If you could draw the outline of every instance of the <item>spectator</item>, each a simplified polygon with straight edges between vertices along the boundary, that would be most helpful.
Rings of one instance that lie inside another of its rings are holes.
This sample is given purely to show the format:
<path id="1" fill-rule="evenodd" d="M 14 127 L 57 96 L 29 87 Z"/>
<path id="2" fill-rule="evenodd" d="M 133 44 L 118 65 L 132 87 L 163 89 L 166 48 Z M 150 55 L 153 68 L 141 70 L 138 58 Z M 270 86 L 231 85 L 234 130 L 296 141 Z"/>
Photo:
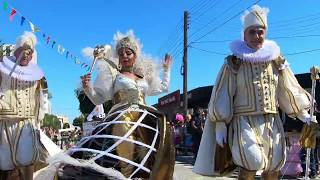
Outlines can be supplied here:
<path id="1" fill-rule="evenodd" d="M 317 166 L 318 168 L 317 164 L 318 164 L 316 155 L 315 150 L 315 148 L 311 148 L 310 155 L 310 165 L 309 169 L 310 167 L 309 177 L 312 179 L 316 177 L 317 175 L 317 170 L 318 172 Z M 301 175 L 302 175 L 303 178 L 305 176 L 306 168 L 306 157 L 307 149 L 305 148 L 301 148 L 300 154 L 301 164 L 303 171 Z"/>
<path id="2" fill-rule="evenodd" d="M 197 108 L 193 116 L 191 123 L 192 134 L 193 146 L 194 158 L 196 159 L 198 152 L 198 150 L 200 145 L 203 129 L 202 120 L 200 114 L 200 109 Z"/>

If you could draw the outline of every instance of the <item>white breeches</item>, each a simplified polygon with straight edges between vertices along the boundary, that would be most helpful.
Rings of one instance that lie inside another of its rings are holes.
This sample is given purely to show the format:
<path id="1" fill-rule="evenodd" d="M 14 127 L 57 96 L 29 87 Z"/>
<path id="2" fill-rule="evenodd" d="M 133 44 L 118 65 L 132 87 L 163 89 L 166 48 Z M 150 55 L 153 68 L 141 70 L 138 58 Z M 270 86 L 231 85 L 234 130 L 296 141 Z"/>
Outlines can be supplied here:
<path id="1" fill-rule="evenodd" d="M 281 120 L 278 114 L 264 114 L 266 115 L 244 116 L 235 116 L 231 122 L 229 132 L 229 142 L 232 152 L 233 160 L 235 164 L 249 170 L 279 171 L 284 164 L 285 160 L 285 140 L 283 128 Z"/>
<path id="2" fill-rule="evenodd" d="M 27 166 L 33 164 L 38 158 L 38 154 L 39 138 L 36 132 L 35 127 L 34 121 L 27 120 L 21 121 L 17 121 L 9 120 L 11 121 L 0 120 L 0 162 L 0 170 L 10 170 L 15 169 L 15 167 L 23 166 Z"/>

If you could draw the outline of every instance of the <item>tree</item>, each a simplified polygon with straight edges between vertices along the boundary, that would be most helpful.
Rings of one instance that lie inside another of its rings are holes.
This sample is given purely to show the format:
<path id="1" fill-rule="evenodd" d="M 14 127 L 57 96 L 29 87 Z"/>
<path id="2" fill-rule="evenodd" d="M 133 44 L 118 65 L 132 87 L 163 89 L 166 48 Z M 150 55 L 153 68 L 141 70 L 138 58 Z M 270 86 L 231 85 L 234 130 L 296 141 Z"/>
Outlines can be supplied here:
<path id="1" fill-rule="evenodd" d="M 64 123 L 63 125 L 63 129 L 65 129 L 70 128 L 70 127 L 69 123 Z"/>
<path id="2" fill-rule="evenodd" d="M 81 116 L 77 117 L 73 120 L 73 124 L 74 126 L 78 126 L 81 127 L 82 130 L 82 125 L 85 120 L 85 115 L 79 115 Z"/>
<path id="3" fill-rule="evenodd" d="M 91 113 L 95 106 L 91 101 L 86 95 L 83 90 L 79 89 L 77 89 L 76 88 L 75 93 L 78 99 L 79 103 L 79 109 L 82 114 L 86 116 Z M 110 101 L 107 101 L 103 104 L 104 112 L 107 114 L 113 105 L 112 100 L 108 100 Z"/>
<path id="4" fill-rule="evenodd" d="M 58 118 L 57 116 L 50 114 L 45 114 L 42 125 L 44 127 L 50 127 L 56 129 L 60 129 L 61 127 L 61 123 Z"/>
<path id="5" fill-rule="evenodd" d="M 79 102 L 79 109 L 82 114 L 87 114 L 91 113 L 91 112 L 94 108 L 95 106 L 85 94 L 83 91 L 83 90 L 76 89 L 75 92 Z"/>
<path id="6" fill-rule="evenodd" d="M 49 100 L 53 98 L 51 97 L 53 97 L 51 92 L 48 92 L 48 98 Z"/>

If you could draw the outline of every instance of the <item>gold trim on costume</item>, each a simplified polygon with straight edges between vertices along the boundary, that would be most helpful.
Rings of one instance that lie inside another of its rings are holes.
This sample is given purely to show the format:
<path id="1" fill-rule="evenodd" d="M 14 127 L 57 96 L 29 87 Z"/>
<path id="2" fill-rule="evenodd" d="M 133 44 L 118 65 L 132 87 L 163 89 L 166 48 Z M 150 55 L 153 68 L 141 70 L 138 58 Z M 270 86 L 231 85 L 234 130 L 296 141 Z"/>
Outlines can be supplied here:
<path id="1" fill-rule="evenodd" d="M 146 104 L 145 99 L 145 95 L 140 91 L 137 89 L 127 89 L 125 90 L 120 90 L 114 94 L 113 98 L 113 102 L 114 104 L 125 103 L 129 103 Z"/>

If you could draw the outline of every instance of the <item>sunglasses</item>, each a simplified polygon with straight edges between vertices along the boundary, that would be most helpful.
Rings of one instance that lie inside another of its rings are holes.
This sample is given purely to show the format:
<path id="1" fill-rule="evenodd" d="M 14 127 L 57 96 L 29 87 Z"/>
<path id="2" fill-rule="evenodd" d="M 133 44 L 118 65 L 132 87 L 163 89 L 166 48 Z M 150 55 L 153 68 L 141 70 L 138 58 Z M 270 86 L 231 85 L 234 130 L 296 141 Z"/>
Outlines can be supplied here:
<path id="1" fill-rule="evenodd" d="M 265 30 L 261 29 L 256 30 L 254 29 L 250 29 L 249 32 L 250 35 L 254 35 L 258 34 L 259 36 L 265 34 Z"/>
<path id="2" fill-rule="evenodd" d="M 124 56 L 126 54 L 128 56 L 132 55 L 133 53 L 134 55 L 133 51 L 129 50 L 125 50 L 127 51 L 121 51 L 117 54 L 120 56 Z"/>

